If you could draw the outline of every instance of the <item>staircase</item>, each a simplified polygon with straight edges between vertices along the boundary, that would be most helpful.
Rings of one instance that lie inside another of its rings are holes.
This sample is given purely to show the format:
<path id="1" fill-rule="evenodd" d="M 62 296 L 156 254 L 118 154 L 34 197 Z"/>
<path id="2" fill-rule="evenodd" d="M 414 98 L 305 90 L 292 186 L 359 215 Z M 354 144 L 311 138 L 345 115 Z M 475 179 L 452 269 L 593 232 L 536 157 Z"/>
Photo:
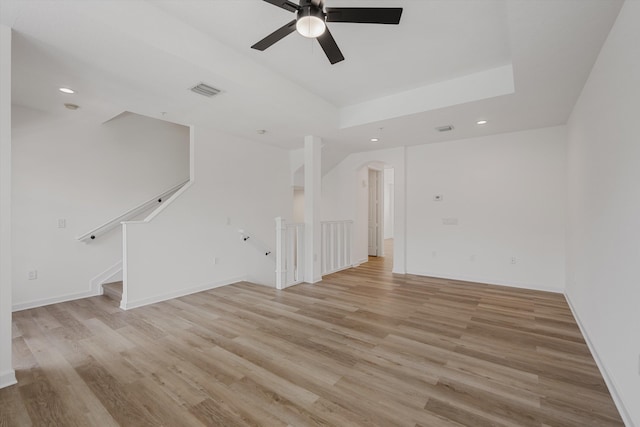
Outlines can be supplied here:
<path id="1" fill-rule="evenodd" d="M 103 289 L 103 295 L 104 295 L 120 303 L 122 298 L 123 288 L 123 281 L 117 281 L 119 282 L 106 283 L 102 285 Z"/>

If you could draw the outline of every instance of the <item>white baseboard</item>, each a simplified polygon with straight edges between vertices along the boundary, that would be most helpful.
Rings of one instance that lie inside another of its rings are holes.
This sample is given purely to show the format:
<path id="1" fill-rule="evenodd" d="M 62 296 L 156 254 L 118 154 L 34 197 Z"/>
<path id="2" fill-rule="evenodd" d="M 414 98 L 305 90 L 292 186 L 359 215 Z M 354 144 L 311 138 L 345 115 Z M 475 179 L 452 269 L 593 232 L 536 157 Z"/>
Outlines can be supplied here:
<path id="1" fill-rule="evenodd" d="M 581 332 L 605 382 L 615 404 L 626 426 L 633 427 L 634 424 L 617 390 L 615 383 L 608 373 L 603 362 L 599 356 L 586 328 L 582 322 L 568 294 L 565 291 L 564 295 L 568 303 L 568 305 L 578 325 Z"/>
<path id="2" fill-rule="evenodd" d="M 368 262 L 368 256 L 367 258 L 363 258 L 356 261 L 351 265 L 354 267 L 356 267 L 364 263 Z"/>
<path id="3" fill-rule="evenodd" d="M 279 290 L 283 290 L 293 286 L 298 285 L 304 283 L 303 281 L 299 281 L 297 282 L 284 285 L 281 289 L 277 289 Z"/>
<path id="4" fill-rule="evenodd" d="M 164 301 L 212 289 L 244 281 L 246 281 L 246 277 L 242 276 L 242 277 L 231 278 L 226 280 L 201 285 L 194 287 L 175 291 L 159 295 L 132 301 L 121 300 L 120 309 L 127 310 Z"/>
<path id="5" fill-rule="evenodd" d="M 122 261 L 119 261 L 90 280 L 89 286 L 89 290 L 70 294 L 36 300 L 15 304 L 11 307 L 13 312 L 59 303 L 85 298 L 102 295 L 103 291 L 101 285 L 108 279 L 117 273 L 122 270 Z"/>
<path id="6" fill-rule="evenodd" d="M 493 285 L 533 290 L 564 294 L 564 289 L 529 283 L 513 281 L 507 281 L 493 278 L 477 276 L 470 276 L 454 274 L 418 271 L 407 271 L 408 274 L 444 279 L 472 282 Z"/>
<path id="7" fill-rule="evenodd" d="M 328 272 L 324 272 L 322 276 L 327 275 L 339 272 L 340 271 L 342 271 L 356 267 L 353 265 L 346 265 L 348 266 L 341 267 L 337 269 Z"/>
<path id="8" fill-rule="evenodd" d="M 0 374 L 0 389 L 6 387 L 13 385 L 17 383 L 14 370 L 10 370 L 4 372 Z"/>
<path id="9" fill-rule="evenodd" d="M 37 300 L 30 301 L 22 303 L 15 304 L 11 307 L 13 312 L 54 304 L 90 297 L 97 296 L 102 294 L 102 289 L 100 288 L 97 290 L 91 290 L 78 293 L 68 294 L 55 297 L 48 298 Z"/>

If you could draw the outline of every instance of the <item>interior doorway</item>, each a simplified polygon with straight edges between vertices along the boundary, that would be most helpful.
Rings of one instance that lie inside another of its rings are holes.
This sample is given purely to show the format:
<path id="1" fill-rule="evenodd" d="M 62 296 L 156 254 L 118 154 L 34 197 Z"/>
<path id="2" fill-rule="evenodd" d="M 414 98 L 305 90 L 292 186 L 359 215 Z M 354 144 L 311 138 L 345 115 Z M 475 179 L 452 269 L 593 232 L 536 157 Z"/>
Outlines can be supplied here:
<path id="1" fill-rule="evenodd" d="M 371 168 L 368 169 L 368 256 L 384 256 L 384 197 L 383 190 L 384 182 L 382 170 Z"/>
<path id="2" fill-rule="evenodd" d="M 388 270 L 400 274 L 406 274 L 405 255 L 405 235 L 406 231 L 404 214 L 405 202 L 405 193 L 404 164 L 400 161 L 394 163 L 385 161 L 371 160 L 361 163 L 355 170 L 356 179 L 354 183 L 355 188 L 354 247 L 354 259 L 358 264 L 370 261 L 384 261 L 385 267 L 388 260 Z M 392 247 L 392 250 L 385 250 L 385 247 Z M 351 201 L 345 199 L 344 204 Z"/>

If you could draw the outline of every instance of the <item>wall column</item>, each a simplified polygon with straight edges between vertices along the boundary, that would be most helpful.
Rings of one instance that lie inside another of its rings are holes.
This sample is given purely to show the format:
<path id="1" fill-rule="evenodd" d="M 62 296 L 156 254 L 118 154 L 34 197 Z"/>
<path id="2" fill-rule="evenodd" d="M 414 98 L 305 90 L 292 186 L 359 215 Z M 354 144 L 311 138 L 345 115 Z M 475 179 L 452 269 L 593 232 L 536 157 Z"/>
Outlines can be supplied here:
<path id="1" fill-rule="evenodd" d="M 12 367 L 12 264 L 11 241 L 11 107 L 11 28 L 0 24 L 0 91 L 3 95 L 0 99 L 0 388 L 8 386 L 16 383 L 15 373 Z"/>
<path id="2" fill-rule="evenodd" d="M 310 283 L 315 283 L 322 280 L 321 265 L 320 205 L 321 201 L 321 139 L 313 136 L 306 136 L 304 150 L 305 185 L 304 200 L 305 244 L 305 282 Z"/>
<path id="3" fill-rule="evenodd" d="M 407 228 L 406 204 L 408 163 L 407 148 L 402 146 L 402 161 L 394 165 L 394 242 L 393 265 L 393 273 L 402 274 L 406 274 Z"/>

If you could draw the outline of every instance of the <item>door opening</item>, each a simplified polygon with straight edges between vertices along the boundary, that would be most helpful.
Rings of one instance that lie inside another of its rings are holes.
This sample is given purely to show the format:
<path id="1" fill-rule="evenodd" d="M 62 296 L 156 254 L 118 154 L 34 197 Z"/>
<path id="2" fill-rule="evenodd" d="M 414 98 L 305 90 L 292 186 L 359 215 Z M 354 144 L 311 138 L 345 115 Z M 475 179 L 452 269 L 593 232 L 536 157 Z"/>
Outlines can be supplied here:
<path id="1" fill-rule="evenodd" d="M 383 212 L 383 172 L 375 169 L 369 168 L 368 173 L 368 249 L 368 256 L 384 256 L 384 247 L 383 240 L 384 235 Z"/>

